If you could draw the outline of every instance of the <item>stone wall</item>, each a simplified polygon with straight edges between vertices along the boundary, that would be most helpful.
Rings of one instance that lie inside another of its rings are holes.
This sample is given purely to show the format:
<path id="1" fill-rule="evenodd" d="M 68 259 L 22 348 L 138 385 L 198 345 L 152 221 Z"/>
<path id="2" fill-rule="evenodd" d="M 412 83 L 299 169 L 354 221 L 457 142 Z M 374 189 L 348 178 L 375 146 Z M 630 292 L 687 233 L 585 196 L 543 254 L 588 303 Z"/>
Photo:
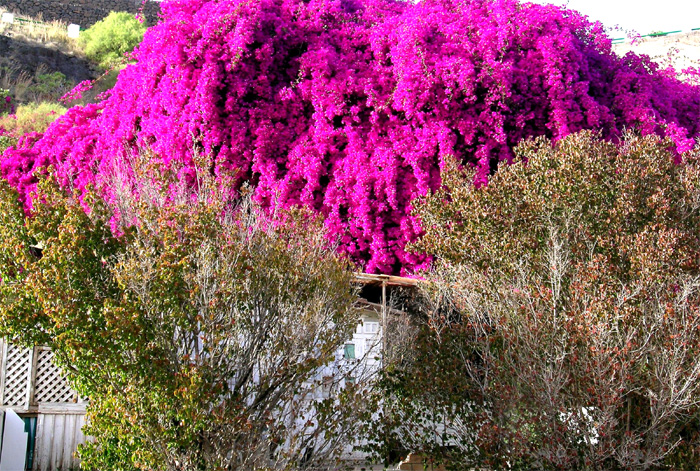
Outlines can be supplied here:
<path id="1" fill-rule="evenodd" d="M 142 0 L 0 0 L 0 6 L 8 11 L 35 18 L 39 17 L 45 21 L 59 20 L 68 23 L 80 24 L 81 29 L 85 29 L 108 15 L 110 11 L 126 11 L 134 14 L 142 7 Z M 157 1 L 147 1 L 143 10 L 148 25 L 155 24 L 161 4 Z"/>

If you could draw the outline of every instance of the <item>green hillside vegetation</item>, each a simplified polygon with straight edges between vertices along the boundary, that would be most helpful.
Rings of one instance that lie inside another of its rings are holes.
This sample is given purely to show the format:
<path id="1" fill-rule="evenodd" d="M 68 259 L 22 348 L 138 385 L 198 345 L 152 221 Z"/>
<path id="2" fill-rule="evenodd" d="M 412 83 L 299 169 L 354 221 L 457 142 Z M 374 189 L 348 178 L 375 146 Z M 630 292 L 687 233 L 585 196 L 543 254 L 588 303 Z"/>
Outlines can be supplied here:
<path id="1" fill-rule="evenodd" d="M 126 12 L 111 12 L 106 18 L 96 23 L 88 29 L 81 33 L 79 42 L 89 60 L 97 64 L 104 70 L 123 62 L 125 54 L 130 53 L 141 41 L 147 27 L 135 18 L 133 14 Z"/>

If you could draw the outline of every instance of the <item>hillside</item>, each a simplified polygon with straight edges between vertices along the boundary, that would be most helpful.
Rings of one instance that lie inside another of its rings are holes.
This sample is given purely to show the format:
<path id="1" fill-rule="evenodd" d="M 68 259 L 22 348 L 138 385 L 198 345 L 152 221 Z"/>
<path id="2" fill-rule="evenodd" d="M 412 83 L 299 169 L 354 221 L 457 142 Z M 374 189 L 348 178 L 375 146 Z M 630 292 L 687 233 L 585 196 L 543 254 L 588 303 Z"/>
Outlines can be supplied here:
<path id="1" fill-rule="evenodd" d="M 14 99 L 19 103 L 37 100 L 50 100 L 59 97 L 80 82 L 97 78 L 97 72 L 80 51 L 74 39 L 68 37 L 65 24 L 59 22 L 43 23 L 24 18 L 22 23 L 16 21 L 12 23 L 0 22 L 0 89 L 10 90 Z M 0 13 L 5 12 L 4 8 L 0 7 Z"/>
<path id="2" fill-rule="evenodd" d="M 652 37 L 645 37 L 633 42 L 628 41 L 612 46 L 619 56 L 631 51 L 638 54 L 644 54 L 649 56 L 658 63 L 663 66 L 668 65 L 672 65 L 679 71 L 689 67 L 700 67 L 700 31 L 693 31 L 691 32 L 670 34 L 666 36 Z"/>
<path id="3" fill-rule="evenodd" d="M 16 74 L 23 72 L 32 76 L 41 73 L 61 72 L 69 79 L 76 83 L 89 79 L 95 78 L 95 73 L 86 59 L 69 53 L 56 46 L 43 44 L 25 39 L 0 35 L 0 69 L 12 69 Z"/>

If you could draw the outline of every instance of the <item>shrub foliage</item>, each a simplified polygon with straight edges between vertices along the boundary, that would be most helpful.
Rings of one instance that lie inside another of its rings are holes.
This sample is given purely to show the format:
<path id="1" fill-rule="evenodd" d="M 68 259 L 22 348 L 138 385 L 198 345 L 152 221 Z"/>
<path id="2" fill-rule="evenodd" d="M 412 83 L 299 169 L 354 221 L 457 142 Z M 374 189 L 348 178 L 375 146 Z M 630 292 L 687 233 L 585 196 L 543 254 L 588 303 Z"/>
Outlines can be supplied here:
<path id="1" fill-rule="evenodd" d="M 44 133 L 50 124 L 67 111 L 66 107 L 50 102 L 39 102 L 23 105 L 19 105 L 13 114 L 10 115 L 0 116 L 0 126 L 8 133 L 12 134 L 18 138 L 25 134 L 32 133 Z"/>
<path id="2" fill-rule="evenodd" d="M 126 54 L 131 53 L 142 40 L 146 29 L 145 25 L 137 20 L 133 14 L 126 12 L 110 12 L 109 15 L 86 30 L 81 32 L 79 41 L 87 57 L 102 68 L 105 69 L 123 62 Z"/>
<path id="3" fill-rule="evenodd" d="M 205 170 L 198 174 L 200 193 L 196 200 L 173 183 L 173 174 L 145 163 L 130 170 L 144 177 L 137 196 L 125 191 L 119 201 L 119 230 L 110 231 L 108 220 L 112 215 L 95 199 L 68 198 L 47 179 L 40 186 L 41 195 L 31 218 L 25 216 L 15 191 L 2 181 L 0 188 L 0 334 L 24 343 L 49 345 L 80 394 L 89 398 L 87 434 L 95 437 L 80 449 L 83 469 L 130 470 L 318 469 L 322 464 L 330 466 L 352 438 L 348 431 L 356 405 L 355 388 L 338 389 L 324 398 L 315 395 L 320 386 L 319 370 L 330 363 L 359 321 L 347 263 L 326 247 L 323 232 L 313 219 L 290 217 L 290 224 L 277 229 L 257 217 L 256 207 L 230 201 Z M 324 371 L 323 383 L 342 381 L 342 372 L 329 366 Z M 43 248 L 40 259 L 30 247 L 38 244 Z"/>
<path id="4" fill-rule="evenodd" d="M 0 115 L 0 152 L 12 146 L 16 146 L 20 138 L 26 135 L 28 139 L 34 138 L 36 133 L 43 133 L 53 121 L 66 112 L 66 108 L 57 104 L 45 102 L 17 106 L 13 114 Z"/>
<path id="5" fill-rule="evenodd" d="M 457 469 L 484 465 L 497 469 L 696 469 L 700 410 L 700 242 L 700 148 L 684 155 L 681 163 L 674 163 L 673 142 L 652 137 L 628 136 L 618 148 L 589 132 L 565 137 L 554 146 L 542 138 L 521 144 L 516 151 L 516 163 L 500 170 L 486 188 L 472 186 L 473 172 L 449 171 L 445 179 L 445 188 L 421 201 L 417 209 L 426 232 L 417 247 L 435 255 L 435 270 L 427 274 L 424 327 L 413 346 L 415 361 L 388 369 L 385 404 L 393 404 L 386 416 L 400 419 L 398 428 L 390 421 L 376 436 L 389 445 L 422 450 L 435 459 L 447 459 Z"/>

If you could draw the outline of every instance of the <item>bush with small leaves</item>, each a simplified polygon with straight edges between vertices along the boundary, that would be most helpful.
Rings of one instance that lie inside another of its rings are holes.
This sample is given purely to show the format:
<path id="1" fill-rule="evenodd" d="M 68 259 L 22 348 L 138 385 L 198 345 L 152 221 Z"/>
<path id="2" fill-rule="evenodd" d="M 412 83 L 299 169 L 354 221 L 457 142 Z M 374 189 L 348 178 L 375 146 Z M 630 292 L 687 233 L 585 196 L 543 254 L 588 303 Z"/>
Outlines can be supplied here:
<path id="1" fill-rule="evenodd" d="M 57 71 L 52 73 L 47 73 L 37 74 L 32 83 L 27 89 L 25 93 L 33 102 L 52 101 L 56 101 L 67 92 L 76 85 L 62 73 Z"/>
<path id="2" fill-rule="evenodd" d="M 126 12 L 111 12 L 108 16 L 80 33 L 79 41 L 89 59 L 104 69 L 117 65 L 125 61 L 125 55 L 131 53 L 142 40 L 146 29 L 145 25 L 137 20 L 133 14 Z"/>
<path id="3" fill-rule="evenodd" d="M 670 140 L 629 135 L 617 146 L 588 131 L 569 136 L 554 144 L 542 138 L 525 142 L 516 149 L 516 162 L 497 171 L 488 186 L 473 186 L 474 171 L 461 171 L 451 163 L 441 190 L 417 202 L 416 209 L 426 233 L 415 248 L 435 256 L 434 270 L 426 273 L 423 331 L 410 345 L 417 361 L 387 369 L 385 416 L 403 419 L 394 427 L 371 426 L 380 444 L 385 440 L 451 463 L 457 469 L 488 467 L 494 469 L 609 469 L 632 470 L 697 469 L 697 459 L 684 459 L 700 452 L 697 427 L 700 409 L 700 147 L 678 157 Z"/>
<path id="4" fill-rule="evenodd" d="M 323 399 L 316 394 L 322 377 L 339 385 L 345 372 L 333 367 L 336 353 L 360 322 L 349 264 L 327 245 L 320 224 L 306 212 L 287 213 L 288 224 L 279 227 L 268 222 L 249 197 L 232 200 L 200 159 L 196 176 L 200 191 L 194 199 L 186 185 L 176 183 L 175 172 L 154 164 L 149 152 L 139 161 L 122 169 L 140 176 L 140 185 L 123 192 L 123 175 L 112 175 L 114 186 L 120 190 L 118 205 L 107 207 L 93 194 L 67 195 L 49 178 L 42 180 L 31 218 L 25 215 L 15 190 L 0 180 L 0 334 L 28 344 L 47 344 L 81 396 L 89 397 L 87 434 L 95 438 L 80 448 L 81 469 L 108 470 L 252 470 L 325 469 L 332 466 L 353 438 L 354 410 L 362 403 L 357 388 L 336 388 Z M 33 256 L 29 246 L 40 241 L 43 248 L 40 259 Z M 109 223 L 117 207 L 120 224 L 110 230 Z"/>
<path id="5" fill-rule="evenodd" d="M 14 114 L 2 116 L 0 116 L 0 128 L 4 129 L 5 133 L 13 136 L 17 138 L 29 133 L 41 133 L 45 132 L 49 125 L 57 119 L 68 110 L 64 107 L 55 103 L 45 102 L 33 103 L 18 106 Z"/>

